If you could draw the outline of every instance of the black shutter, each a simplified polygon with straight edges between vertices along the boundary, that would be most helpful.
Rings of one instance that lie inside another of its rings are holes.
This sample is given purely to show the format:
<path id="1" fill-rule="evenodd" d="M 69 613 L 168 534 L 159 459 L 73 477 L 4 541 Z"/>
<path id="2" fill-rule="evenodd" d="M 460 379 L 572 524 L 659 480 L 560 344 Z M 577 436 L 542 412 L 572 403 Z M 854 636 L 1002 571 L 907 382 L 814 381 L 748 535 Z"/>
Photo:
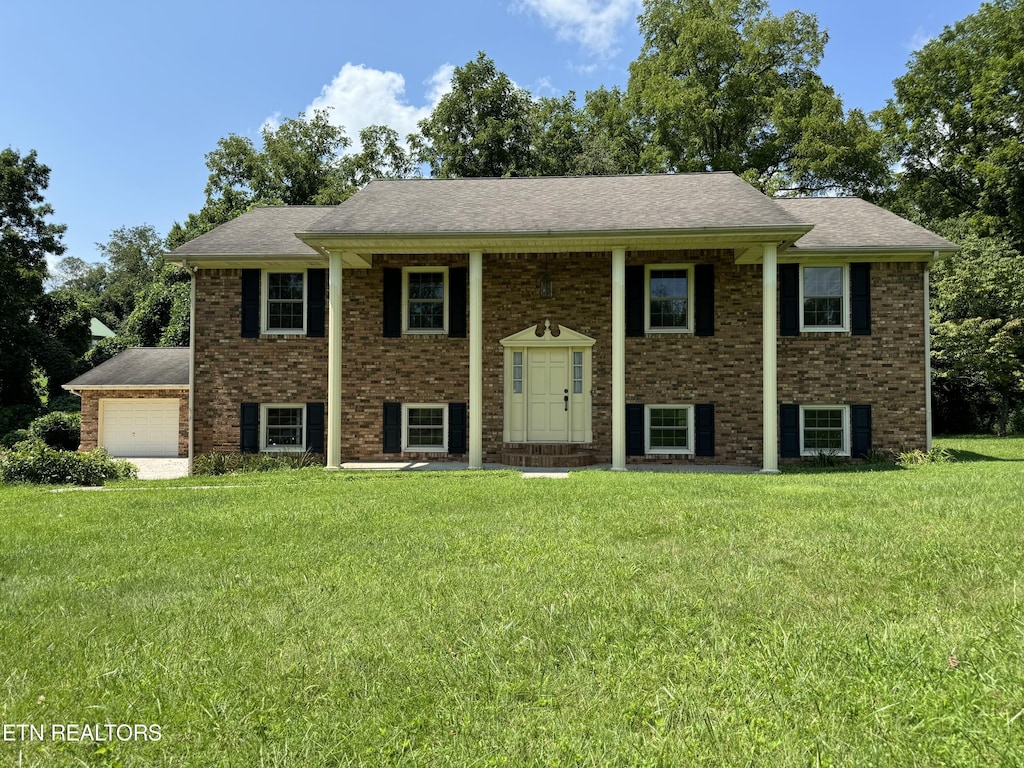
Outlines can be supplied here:
<path id="1" fill-rule="evenodd" d="M 467 450 L 468 431 L 467 426 L 467 405 L 463 403 L 449 403 L 448 408 L 448 454 L 465 454 Z"/>
<path id="2" fill-rule="evenodd" d="M 850 287 L 851 293 L 852 335 L 871 335 L 871 316 L 870 263 L 852 263 L 850 267 Z"/>
<path id="3" fill-rule="evenodd" d="M 779 333 L 783 336 L 798 336 L 800 331 L 800 307 L 799 296 L 800 264 L 783 264 L 778 266 L 778 276 L 780 296 L 780 324 Z"/>
<path id="4" fill-rule="evenodd" d="M 784 458 L 800 458 L 800 412 L 799 405 L 793 404 L 784 404 L 779 406 L 780 446 L 780 455 Z"/>
<path id="5" fill-rule="evenodd" d="M 401 404 L 397 403 L 384 403 L 383 408 L 383 453 L 401 453 Z"/>
<path id="6" fill-rule="evenodd" d="M 402 328 L 402 270 L 398 268 L 383 268 L 383 337 L 388 338 L 401 338 Z"/>
<path id="7" fill-rule="evenodd" d="M 644 404 L 626 404 L 626 456 L 643 456 L 645 452 L 644 417 Z"/>
<path id="8" fill-rule="evenodd" d="M 242 403 L 240 419 L 240 453 L 257 453 L 259 449 L 259 403 Z"/>
<path id="9" fill-rule="evenodd" d="M 325 337 L 326 293 L 326 269 L 309 269 L 306 274 L 307 286 L 307 311 L 306 336 L 320 338 Z"/>
<path id="10" fill-rule="evenodd" d="M 713 457 L 715 453 L 715 427 L 714 404 L 697 404 L 695 408 L 695 430 L 696 436 L 695 455 L 702 457 Z"/>
<path id="11" fill-rule="evenodd" d="M 324 403 L 320 402 L 306 403 L 306 450 L 315 454 L 324 454 L 324 440 L 325 414 Z"/>
<path id="12" fill-rule="evenodd" d="M 851 405 L 851 425 L 852 429 L 851 442 L 851 455 L 855 458 L 864 458 L 871 449 L 872 437 L 872 420 L 871 405 Z"/>
<path id="13" fill-rule="evenodd" d="M 626 266 L 625 271 L 626 336 L 631 337 L 641 337 L 645 335 L 645 288 L 644 284 L 645 270 L 644 266 Z"/>
<path id="14" fill-rule="evenodd" d="M 449 268 L 448 282 L 449 292 L 449 308 L 448 337 L 453 338 L 467 338 L 467 291 L 468 271 L 466 267 Z"/>
<path id="15" fill-rule="evenodd" d="M 714 313 L 715 309 L 714 296 L 714 265 L 708 264 L 695 265 L 695 336 L 714 336 Z"/>
<path id="16" fill-rule="evenodd" d="M 260 287 L 261 269 L 242 269 L 241 323 L 241 337 L 246 338 L 258 338 L 260 334 L 260 319 L 259 315 L 260 303 Z"/>

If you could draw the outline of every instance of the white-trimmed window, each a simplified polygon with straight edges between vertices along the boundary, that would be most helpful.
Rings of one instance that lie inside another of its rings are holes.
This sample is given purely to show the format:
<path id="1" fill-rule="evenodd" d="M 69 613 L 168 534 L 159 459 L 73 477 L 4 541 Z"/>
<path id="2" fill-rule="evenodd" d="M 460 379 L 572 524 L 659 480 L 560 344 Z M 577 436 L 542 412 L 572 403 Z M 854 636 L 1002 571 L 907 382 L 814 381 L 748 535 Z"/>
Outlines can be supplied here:
<path id="1" fill-rule="evenodd" d="M 693 264 L 659 264 L 645 266 L 645 328 L 648 333 L 671 332 L 692 332 L 693 328 L 694 293 Z"/>
<path id="2" fill-rule="evenodd" d="M 448 269 L 444 267 L 409 267 L 403 269 L 402 278 L 403 297 L 402 302 L 402 316 L 403 332 L 408 333 L 439 334 L 448 333 Z"/>
<path id="3" fill-rule="evenodd" d="M 304 451 L 306 447 L 305 437 L 306 433 L 306 409 L 304 405 L 296 404 L 266 404 L 261 406 L 260 435 L 261 451 Z"/>
<path id="4" fill-rule="evenodd" d="M 448 447 L 448 407 L 443 404 L 402 404 L 402 451 L 439 452 L 447 453 Z"/>
<path id="5" fill-rule="evenodd" d="M 645 451 L 649 454 L 693 454 L 694 430 L 694 408 L 688 405 L 646 405 L 645 410 L 645 430 L 646 440 Z"/>
<path id="6" fill-rule="evenodd" d="M 801 406 L 800 413 L 801 456 L 815 456 L 821 453 L 847 457 L 850 453 L 850 411 L 848 406 L 821 405 Z"/>
<path id="7" fill-rule="evenodd" d="M 802 266 L 800 270 L 800 283 L 801 331 L 849 331 L 849 271 L 847 265 L 816 265 L 814 266 Z"/>
<path id="8" fill-rule="evenodd" d="M 263 333 L 301 334 L 306 332 L 306 276 L 304 272 L 278 272 L 265 270 L 263 274 L 262 287 L 262 302 L 264 309 L 262 313 L 262 329 Z"/>

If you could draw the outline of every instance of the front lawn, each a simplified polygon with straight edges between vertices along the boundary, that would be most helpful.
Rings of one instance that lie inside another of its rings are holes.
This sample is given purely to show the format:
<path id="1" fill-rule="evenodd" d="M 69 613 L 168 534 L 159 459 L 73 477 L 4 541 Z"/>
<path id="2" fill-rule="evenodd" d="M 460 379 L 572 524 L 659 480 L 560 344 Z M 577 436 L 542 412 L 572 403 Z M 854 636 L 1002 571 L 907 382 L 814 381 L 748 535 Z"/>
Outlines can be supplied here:
<path id="1" fill-rule="evenodd" d="M 30 487 L 0 487 L 0 766 L 695 765 L 1015 766 L 1024 763 L 1024 439 L 943 441 L 962 461 L 893 471 L 796 473 L 781 477 L 587 472 L 563 480 L 523 479 L 518 472 L 331 474 L 318 470 L 108 486 L 115 490 L 59 492 Z M 106 725 L 146 725 L 143 736 L 121 741 Z M 81 727 L 98 725 L 105 742 L 82 737 Z"/>

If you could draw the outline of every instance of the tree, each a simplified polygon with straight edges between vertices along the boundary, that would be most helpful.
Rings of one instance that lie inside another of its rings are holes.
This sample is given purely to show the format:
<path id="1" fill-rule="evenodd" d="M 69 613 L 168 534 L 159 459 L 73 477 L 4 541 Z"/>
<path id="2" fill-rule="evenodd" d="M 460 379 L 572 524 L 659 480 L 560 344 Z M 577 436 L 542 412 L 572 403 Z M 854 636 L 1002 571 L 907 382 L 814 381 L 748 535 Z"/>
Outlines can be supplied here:
<path id="1" fill-rule="evenodd" d="M 940 430 L 969 431 L 994 428 L 1004 435 L 1013 410 L 1024 405 L 1024 271 L 1020 267 L 1019 255 L 1006 236 L 980 237 L 967 231 L 962 223 L 958 228 L 947 223 L 947 233 L 962 243 L 962 253 L 936 265 L 933 271 L 932 336 L 936 423 Z"/>
<path id="2" fill-rule="evenodd" d="M 419 122 L 419 133 L 409 136 L 409 142 L 418 161 L 429 164 L 433 176 L 450 178 L 463 177 L 492 177 L 533 175 L 534 159 L 531 149 L 532 123 L 532 100 L 528 92 L 514 85 L 505 73 L 498 71 L 493 60 L 481 51 L 475 60 L 455 69 L 452 79 L 452 90 L 443 96 L 429 117 Z"/>
<path id="3" fill-rule="evenodd" d="M 33 348 L 28 342 L 33 329 L 33 314 L 43 295 L 43 282 L 47 273 L 46 256 L 60 256 L 66 248 L 61 241 L 65 226 L 47 222 L 54 209 L 44 201 L 43 192 L 48 188 L 50 168 L 38 162 L 35 150 L 23 155 L 10 148 L 0 151 L 0 286 L 3 292 L 0 301 L 0 405 L 38 407 L 39 399 L 33 388 Z"/>
<path id="4" fill-rule="evenodd" d="M 302 112 L 295 118 L 287 118 L 278 126 L 265 125 L 261 131 L 262 147 L 257 147 L 251 139 L 233 134 L 219 140 L 215 149 L 206 155 L 206 164 L 210 172 L 206 189 L 206 201 L 201 211 L 189 215 L 184 225 L 175 223 L 168 237 L 170 247 L 175 247 L 232 219 L 257 205 L 328 205 L 340 203 L 356 191 L 346 177 L 346 166 L 340 154 L 350 143 L 343 128 L 331 124 L 328 110 L 315 110 L 311 117 Z"/>
<path id="5" fill-rule="evenodd" d="M 879 114 L 885 132 L 902 161 L 899 189 L 915 218 L 929 222 L 963 216 L 978 235 L 1005 233 L 1018 251 L 1024 250 L 1024 143 L 1020 137 L 1024 120 L 1024 0 L 996 0 L 984 3 L 976 13 L 949 27 L 912 56 L 907 73 L 895 81 L 895 96 Z"/>
<path id="6" fill-rule="evenodd" d="M 639 20 L 644 42 L 640 55 L 630 66 L 628 101 L 649 139 L 640 162 L 644 171 L 698 171 L 727 170 L 742 175 L 767 193 L 820 194 L 837 191 L 862 194 L 874 192 L 888 177 L 888 164 L 882 154 L 882 139 L 859 110 L 845 114 L 840 98 L 816 74 L 828 36 L 818 29 L 816 16 L 793 10 L 778 18 L 769 12 L 767 0 L 644 0 L 644 10 Z"/>
<path id="7" fill-rule="evenodd" d="M 113 231 L 107 243 L 97 243 L 97 247 L 107 261 L 107 265 L 99 265 L 94 268 L 100 277 L 97 281 L 103 286 L 96 310 L 112 313 L 121 324 L 135 309 L 137 296 L 148 288 L 163 268 L 163 253 L 166 247 L 165 240 L 152 225 L 145 224 L 131 227 L 121 227 Z"/>
<path id="8" fill-rule="evenodd" d="M 392 128 L 382 125 L 371 125 L 360 131 L 361 151 L 354 155 L 345 157 L 343 161 L 344 177 L 347 188 L 354 190 L 361 188 L 374 179 L 391 179 L 408 178 L 416 175 L 417 170 L 413 161 L 408 152 L 401 146 L 399 134 Z"/>

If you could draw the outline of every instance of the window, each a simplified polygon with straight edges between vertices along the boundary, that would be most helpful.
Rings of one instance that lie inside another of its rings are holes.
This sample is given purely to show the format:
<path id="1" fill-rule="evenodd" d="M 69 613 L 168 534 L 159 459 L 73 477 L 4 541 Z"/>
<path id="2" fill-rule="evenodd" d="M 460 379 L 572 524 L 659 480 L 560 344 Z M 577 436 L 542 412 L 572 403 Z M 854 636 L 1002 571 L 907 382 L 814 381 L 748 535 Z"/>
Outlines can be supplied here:
<path id="1" fill-rule="evenodd" d="M 693 292 L 692 265 L 650 265 L 645 268 L 646 272 L 645 289 L 646 313 L 646 332 L 691 332 L 693 325 Z"/>
<path id="2" fill-rule="evenodd" d="M 573 361 L 572 374 L 572 388 L 573 394 L 583 394 L 583 351 L 573 351 L 572 356 Z"/>
<path id="3" fill-rule="evenodd" d="M 405 268 L 403 272 L 403 327 L 405 333 L 446 333 L 448 312 L 448 268 Z"/>
<path id="4" fill-rule="evenodd" d="M 846 456 L 850 451 L 849 407 L 845 406 L 802 406 L 800 411 L 801 425 L 801 455 L 812 456 L 822 453 Z"/>
<path id="5" fill-rule="evenodd" d="M 305 420 L 306 408 L 302 405 L 286 404 L 288 405 L 262 405 L 261 434 L 261 450 L 268 451 L 304 451 L 306 447 L 305 438 Z"/>
<path id="6" fill-rule="evenodd" d="M 646 452 L 654 454 L 661 453 L 684 454 L 692 453 L 693 419 L 693 410 L 692 406 L 650 405 L 646 407 Z"/>
<path id="7" fill-rule="evenodd" d="M 404 404 L 402 412 L 402 451 L 447 452 L 447 407 L 440 404 Z"/>
<path id="8" fill-rule="evenodd" d="M 513 394 L 523 394 L 523 351 L 517 351 L 513 353 L 512 378 L 512 390 Z"/>
<path id="9" fill-rule="evenodd" d="M 306 294 L 305 274 L 301 272 L 265 272 L 263 281 L 264 291 L 263 302 L 266 309 L 263 316 L 263 333 L 304 333 L 306 314 L 305 308 Z"/>
<path id="10" fill-rule="evenodd" d="M 847 268 L 843 266 L 804 266 L 801 270 L 801 330 L 812 331 L 848 331 L 848 289 Z"/>

